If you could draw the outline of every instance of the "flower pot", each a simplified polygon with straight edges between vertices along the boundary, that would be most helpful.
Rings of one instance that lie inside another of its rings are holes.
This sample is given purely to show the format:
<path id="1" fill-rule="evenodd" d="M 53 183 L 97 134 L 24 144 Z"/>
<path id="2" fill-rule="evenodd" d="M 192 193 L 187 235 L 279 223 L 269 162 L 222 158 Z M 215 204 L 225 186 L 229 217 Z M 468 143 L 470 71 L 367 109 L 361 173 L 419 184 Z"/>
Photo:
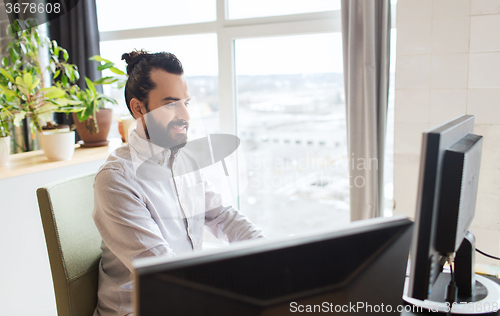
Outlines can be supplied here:
<path id="1" fill-rule="evenodd" d="M 92 147 L 107 146 L 109 142 L 107 139 L 112 121 L 112 109 L 100 109 L 96 114 L 96 118 L 99 132 L 95 134 L 91 134 L 87 127 L 87 121 L 79 122 L 76 113 L 72 113 L 75 124 L 76 125 L 78 134 L 83 141 L 82 147 Z M 92 120 L 89 120 L 89 125 L 90 123 L 93 128 L 93 124 Z"/>
<path id="2" fill-rule="evenodd" d="M 67 125 L 57 125 L 56 127 L 52 127 L 47 129 L 46 127 L 43 127 L 43 132 L 44 134 L 48 134 L 60 132 L 69 132 L 70 130 L 69 126 Z M 39 144 L 41 149 L 44 150 L 43 143 L 43 139 L 40 135 L 42 134 L 38 133 L 38 138 Z M 74 145 L 74 140 L 73 143 Z"/>
<path id="3" fill-rule="evenodd" d="M 131 116 L 127 116 L 122 118 L 119 122 L 118 126 L 120 135 L 121 135 L 123 143 L 124 142 L 128 142 L 128 137 L 132 128 L 133 129 L 135 126 L 134 122 L 135 124 L 136 120 Z"/>
<path id="4" fill-rule="evenodd" d="M 75 148 L 75 131 L 63 131 L 57 130 L 59 131 L 45 131 L 39 134 L 40 144 L 45 154 L 49 161 L 56 161 L 69 160 L 73 155 Z"/>
<path id="5" fill-rule="evenodd" d="M 10 136 L 6 136 L 4 137 L 0 137 L 0 167 L 6 165 L 9 159 L 10 153 Z"/>

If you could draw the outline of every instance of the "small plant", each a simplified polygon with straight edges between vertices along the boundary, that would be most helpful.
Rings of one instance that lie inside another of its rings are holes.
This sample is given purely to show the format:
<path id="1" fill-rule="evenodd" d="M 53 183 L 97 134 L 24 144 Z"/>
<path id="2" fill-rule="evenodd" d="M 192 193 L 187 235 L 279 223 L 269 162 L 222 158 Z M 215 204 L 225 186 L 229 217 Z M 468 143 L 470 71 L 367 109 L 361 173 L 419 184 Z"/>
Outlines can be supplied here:
<path id="1" fill-rule="evenodd" d="M 101 93 L 96 91 L 95 84 L 89 78 L 85 77 L 87 88 L 84 90 L 80 90 L 76 95 L 78 100 L 82 101 L 81 105 L 82 109 L 77 112 L 77 117 L 80 122 L 86 121 L 86 126 L 88 130 L 91 134 L 95 134 L 99 132 L 99 129 L 96 118 L 96 115 L 99 109 L 103 108 L 106 102 L 109 102 L 113 104 L 118 104 L 116 100 Z"/>
<path id="2" fill-rule="evenodd" d="M 2 68 L 0 68 L 0 99 L 2 103 L 2 120 L 7 121 L 11 119 L 17 127 L 25 117 L 31 117 L 30 124 L 33 138 L 36 131 L 42 132 L 42 122 L 52 121 L 52 112 L 63 112 L 67 113 L 79 110 L 77 106 L 82 102 L 71 97 L 78 89 L 75 83 L 80 77 L 76 65 L 68 64 L 68 52 L 63 48 L 58 46 L 57 41 L 51 41 L 46 37 L 41 35 L 36 25 L 36 21 L 29 19 L 25 21 L 17 20 L 8 26 L 8 31 L 13 40 L 7 44 L 7 55 L 1 60 Z M 47 48 L 49 55 L 48 65 L 44 66 L 42 61 L 40 51 Z M 45 86 L 47 82 L 52 83 L 47 87 Z M 3 129 L 7 125 L 2 125 Z"/>
<path id="3" fill-rule="evenodd" d="M 97 55 L 95 55 L 89 59 L 100 63 L 96 70 L 102 71 L 108 69 L 117 76 L 110 76 L 102 77 L 98 80 L 92 81 L 89 78 L 85 77 L 86 86 L 86 90 L 81 90 L 76 93 L 77 100 L 81 101 L 80 107 L 81 109 L 76 111 L 78 120 L 81 122 L 85 121 L 88 130 L 91 134 L 95 134 L 99 132 L 99 128 L 96 119 L 96 115 L 99 110 L 105 107 L 106 102 L 116 105 L 119 103 L 113 98 L 105 95 L 97 91 L 95 87 L 97 85 L 104 85 L 115 84 L 118 89 L 123 88 L 126 81 L 126 74 L 122 71 L 115 67 L 114 63 Z"/>

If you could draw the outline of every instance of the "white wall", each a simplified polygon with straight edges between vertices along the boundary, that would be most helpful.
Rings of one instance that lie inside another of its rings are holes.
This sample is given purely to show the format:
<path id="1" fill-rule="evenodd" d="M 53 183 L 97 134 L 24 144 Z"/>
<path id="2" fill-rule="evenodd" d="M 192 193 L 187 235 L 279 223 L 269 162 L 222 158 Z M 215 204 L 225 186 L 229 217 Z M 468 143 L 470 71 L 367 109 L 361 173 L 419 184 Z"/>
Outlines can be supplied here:
<path id="1" fill-rule="evenodd" d="M 500 54 L 500 0 L 399 0 L 397 4 L 397 41 L 395 111 L 394 184 L 395 214 L 402 214 L 413 217 L 415 210 L 421 140 L 422 131 L 443 122 L 463 114 L 475 114 L 475 133 L 484 136 L 483 151 L 476 215 L 471 230 L 475 235 L 477 248 L 500 257 Z M 499 265 L 499 262 L 477 255 L 477 262 Z"/>
<path id="2" fill-rule="evenodd" d="M 98 160 L 4 179 L 0 179 L 1 204 L 0 227 L 0 251 L 2 258 L 0 269 L 0 315 L 33 316 L 53 316 L 57 314 L 51 273 L 48 256 L 38 205 L 36 189 L 55 181 L 91 172 L 97 172 L 98 168 L 104 163 L 105 159 Z"/>

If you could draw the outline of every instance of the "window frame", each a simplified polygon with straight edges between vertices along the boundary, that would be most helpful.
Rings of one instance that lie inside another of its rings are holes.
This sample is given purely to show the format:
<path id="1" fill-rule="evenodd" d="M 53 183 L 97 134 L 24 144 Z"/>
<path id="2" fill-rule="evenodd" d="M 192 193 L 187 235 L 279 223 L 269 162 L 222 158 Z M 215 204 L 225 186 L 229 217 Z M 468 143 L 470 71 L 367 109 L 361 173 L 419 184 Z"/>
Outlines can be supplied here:
<path id="1" fill-rule="evenodd" d="M 240 19 L 228 19 L 228 5 L 227 0 L 216 0 L 216 20 L 211 22 L 193 23 L 188 24 L 99 32 L 101 42 L 117 40 L 198 34 L 215 33 L 217 37 L 218 59 L 219 113 L 221 132 L 236 135 L 237 109 L 234 45 L 236 39 L 297 35 L 341 32 L 341 25 L 340 10 L 336 10 L 308 13 Z"/>

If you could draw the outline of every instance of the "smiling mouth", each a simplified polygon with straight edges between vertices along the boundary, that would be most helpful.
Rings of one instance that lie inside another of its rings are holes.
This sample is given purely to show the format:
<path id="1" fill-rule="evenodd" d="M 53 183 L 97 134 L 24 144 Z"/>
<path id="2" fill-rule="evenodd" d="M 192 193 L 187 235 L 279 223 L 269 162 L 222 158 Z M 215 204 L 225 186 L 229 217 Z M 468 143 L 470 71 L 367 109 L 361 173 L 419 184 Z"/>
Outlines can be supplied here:
<path id="1" fill-rule="evenodd" d="M 172 130 L 177 133 L 186 133 L 186 124 L 181 124 L 179 125 L 174 125 L 172 126 Z"/>

